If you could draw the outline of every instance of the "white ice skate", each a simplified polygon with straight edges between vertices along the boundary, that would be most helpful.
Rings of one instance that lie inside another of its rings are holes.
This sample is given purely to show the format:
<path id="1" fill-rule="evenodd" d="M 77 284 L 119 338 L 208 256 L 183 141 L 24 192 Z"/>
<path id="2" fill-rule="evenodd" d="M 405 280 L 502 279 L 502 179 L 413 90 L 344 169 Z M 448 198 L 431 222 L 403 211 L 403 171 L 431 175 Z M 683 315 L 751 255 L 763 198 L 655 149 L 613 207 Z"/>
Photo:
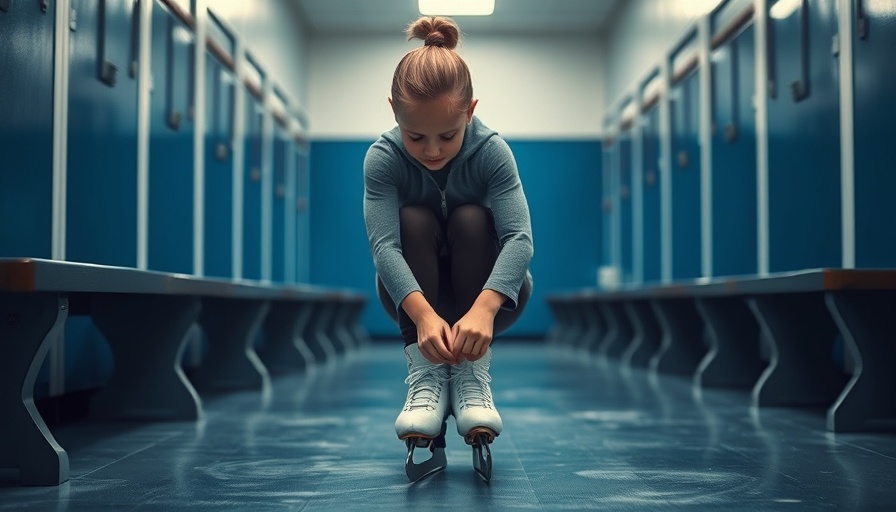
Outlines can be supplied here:
<path id="1" fill-rule="evenodd" d="M 466 361 L 451 368 L 451 386 L 452 412 L 455 417 L 458 432 L 473 449 L 473 468 L 487 481 L 491 480 L 492 460 L 489 445 L 502 431 L 503 423 L 495 407 L 489 384 L 491 378 L 489 372 L 491 356 L 490 347 L 484 356 L 476 361 Z"/>
<path id="2" fill-rule="evenodd" d="M 450 372 L 448 365 L 431 363 L 422 355 L 417 344 L 412 344 L 405 348 L 408 365 L 408 375 L 406 382 L 409 386 L 406 402 L 394 425 L 399 439 L 405 441 L 408 451 L 406 463 L 406 472 L 409 480 L 415 481 L 429 474 L 442 469 L 448 464 L 444 450 L 445 446 L 445 428 L 450 400 L 449 378 Z M 414 450 L 418 447 L 428 447 L 432 455 L 426 460 L 418 463 L 414 461 Z"/>

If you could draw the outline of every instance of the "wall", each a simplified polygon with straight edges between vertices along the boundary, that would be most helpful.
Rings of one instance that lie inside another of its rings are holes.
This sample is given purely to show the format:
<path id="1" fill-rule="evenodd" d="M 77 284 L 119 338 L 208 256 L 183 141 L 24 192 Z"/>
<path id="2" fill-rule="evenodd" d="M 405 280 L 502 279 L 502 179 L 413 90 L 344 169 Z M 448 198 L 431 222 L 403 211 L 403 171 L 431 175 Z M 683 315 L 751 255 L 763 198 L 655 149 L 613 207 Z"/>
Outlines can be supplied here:
<path id="1" fill-rule="evenodd" d="M 599 135 L 605 100 L 604 87 L 605 70 L 603 48 L 599 39 L 591 36 L 477 37 L 463 38 L 458 50 L 467 62 L 473 76 L 474 96 L 480 99 L 477 114 L 505 137 L 536 139 L 592 139 Z M 311 43 L 310 103 L 315 107 L 310 113 L 311 136 L 316 139 L 373 139 L 395 124 L 387 100 L 395 67 L 404 54 L 420 45 L 420 41 L 406 42 L 399 32 L 396 36 L 315 36 Z"/>
<path id="2" fill-rule="evenodd" d="M 597 218 L 600 213 L 600 122 L 604 100 L 604 52 L 599 38 L 586 36 L 470 37 L 463 39 L 459 50 L 472 70 L 474 94 L 480 101 L 475 113 L 507 139 L 515 154 L 532 216 L 535 254 L 531 267 L 536 286 L 529 308 L 507 335 L 543 336 L 552 320 L 544 300 L 548 292 L 593 284 L 600 255 L 601 229 L 581 231 L 581 219 Z M 362 208 L 362 162 L 367 148 L 383 132 L 395 126 L 388 100 L 393 70 L 402 56 L 420 42 L 406 43 L 399 32 L 394 36 L 314 36 L 311 45 L 310 85 L 311 171 L 311 234 L 312 282 L 351 287 L 366 291 L 372 300 L 365 312 L 364 323 L 373 336 L 397 336 L 397 330 L 379 306 L 374 293 L 374 272 L 366 237 Z"/>
<path id="3" fill-rule="evenodd" d="M 250 52 L 278 86 L 282 87 L 291 100 L 300 106 L 308 105 L 308 92 L 307 88 L 309 43 L 304 21 L 301 13 L 292 0 L 270 0 L 250 2 L 246 1 L 240 2 L 232 0 L 206 0 L 209 9 L 220 17 L 238 33 Z"/>
<path id="4" fill-rule="evenodd" d="M 676 2 L 668 0 L 626 0 L 613 16 L 606 38 L 607 58 L 606 98 L 611 106 L 633 90 L 634 84 L 646 77 L 647 73 L 656 66 L 695 20 L 719 4 L 721 0 L 681 0 Z"/>

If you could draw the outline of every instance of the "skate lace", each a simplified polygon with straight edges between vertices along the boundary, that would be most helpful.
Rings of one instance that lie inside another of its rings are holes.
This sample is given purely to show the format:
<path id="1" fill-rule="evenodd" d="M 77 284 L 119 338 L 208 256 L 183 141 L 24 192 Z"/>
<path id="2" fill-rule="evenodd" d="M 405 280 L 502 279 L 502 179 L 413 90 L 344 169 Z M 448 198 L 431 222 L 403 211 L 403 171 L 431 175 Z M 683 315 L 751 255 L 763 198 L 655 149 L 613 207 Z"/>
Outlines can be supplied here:
<path id="1" fill-rule="evenodd" d="M 485 368 L 468 361 L 461 364 L 461 371 L 454 374 L 449 378 L 456 381 L 454 390 L 458 397 L 459 403 L 461 408 L 472 407 L 478 407 L 493 408 L 493 400 L 488 383 L 491 381 L 491 376 Z"/>
<path id="2" fill-rule="evenodd" d="M 405 410 L 413 410 L 423 408 L 434 410 L 439 400 L 441 392 L 441 387 L 437 384 L 445 380 L 444 371 L 436 367 L 427 367 L 414 370 L 406 378 L 405 383 L 409 385 L 408 398 Z"/>

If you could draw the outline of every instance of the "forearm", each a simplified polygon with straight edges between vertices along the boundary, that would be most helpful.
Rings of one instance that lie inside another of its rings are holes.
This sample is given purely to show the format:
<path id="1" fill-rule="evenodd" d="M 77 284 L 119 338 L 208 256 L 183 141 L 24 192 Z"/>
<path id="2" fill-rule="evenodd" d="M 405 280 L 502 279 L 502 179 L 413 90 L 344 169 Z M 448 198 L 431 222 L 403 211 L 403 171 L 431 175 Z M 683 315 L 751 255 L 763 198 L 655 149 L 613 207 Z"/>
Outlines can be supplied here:
<path id="1" fill-rule="evenodd" d="M 492 317 L 496 316 L 502 306 L 507 298 L 506 296 L 494 290 L 488 289 L 483 289 L 473 304 L 472 309 L 480 309 L 489 313 Z"/>
<path id="2" fill-rule="evenodd" d="M 420 291 L 414 291 L 406 296 L 402 302 L 401 306 L 415 324 L 419 325 L 426 317 L 437 314 Z"/>

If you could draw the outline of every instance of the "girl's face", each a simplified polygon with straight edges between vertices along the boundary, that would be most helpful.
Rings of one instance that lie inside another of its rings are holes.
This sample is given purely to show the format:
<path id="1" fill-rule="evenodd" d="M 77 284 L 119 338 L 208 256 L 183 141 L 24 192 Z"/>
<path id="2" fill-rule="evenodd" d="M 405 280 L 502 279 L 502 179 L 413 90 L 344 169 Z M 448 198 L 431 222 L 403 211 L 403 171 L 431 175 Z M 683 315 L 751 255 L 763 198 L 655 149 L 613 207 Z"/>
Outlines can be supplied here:
<path id="1" fill-rule="evenodd" d="M 459 153 L 463 141 L 466 127 L 471 120 L 477 100 L 473 100 L 466 112 L 458 112 L 448 95 L 440 98 L 416 104 L 413 108 L 404 109 L 400 113 L 396 111 L 394 103 L 390 99 L 402 136 L 402 140 L 409 154 L 430 171 L 439 171 Z"/>

